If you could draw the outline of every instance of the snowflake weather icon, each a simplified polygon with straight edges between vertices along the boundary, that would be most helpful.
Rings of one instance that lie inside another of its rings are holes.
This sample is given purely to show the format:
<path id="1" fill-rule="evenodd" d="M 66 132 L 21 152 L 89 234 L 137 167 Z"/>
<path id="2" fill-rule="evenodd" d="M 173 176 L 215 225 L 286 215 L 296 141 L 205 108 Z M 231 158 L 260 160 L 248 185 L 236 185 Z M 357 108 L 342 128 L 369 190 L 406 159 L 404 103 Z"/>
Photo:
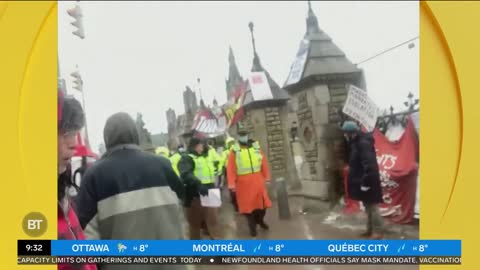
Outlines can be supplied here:
<path id="1" fill-rule="evenodd" d="M 121 243 L 119 243 L 118 246 L 118 251 L 119 253 L 123 253 L 127 248 L 126 246 Z"/>

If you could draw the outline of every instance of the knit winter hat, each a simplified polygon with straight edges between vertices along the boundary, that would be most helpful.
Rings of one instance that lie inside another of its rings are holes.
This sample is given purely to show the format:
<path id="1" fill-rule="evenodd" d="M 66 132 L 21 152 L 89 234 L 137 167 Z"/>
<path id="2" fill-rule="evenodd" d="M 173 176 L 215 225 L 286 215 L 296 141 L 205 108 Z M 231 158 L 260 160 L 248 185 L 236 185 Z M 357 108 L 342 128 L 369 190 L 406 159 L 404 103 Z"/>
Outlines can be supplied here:
<path id="1" fill-rule="evenodd" d="M 191 137 L 189 144 L 189 148 L 192 149 L 198 145 L 198 144 L 202 144 L 203 142 L 203 140 L 195 137 L 193 137 L 192 139 Z"/>
<path id="2" fill-rule="evenodd" d="M 351 133 L 356 132 L 360 130 L 360 128 L 356 122 L 352 121 L 345 121 L 343 124 L 341 129 L 345 132 Z"/>

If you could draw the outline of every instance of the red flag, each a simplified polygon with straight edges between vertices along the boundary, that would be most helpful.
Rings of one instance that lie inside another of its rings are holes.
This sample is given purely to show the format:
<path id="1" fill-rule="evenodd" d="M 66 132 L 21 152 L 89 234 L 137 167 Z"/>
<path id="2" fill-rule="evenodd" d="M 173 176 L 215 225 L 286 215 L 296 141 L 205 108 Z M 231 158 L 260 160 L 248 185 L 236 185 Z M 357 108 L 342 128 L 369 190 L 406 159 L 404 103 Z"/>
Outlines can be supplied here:
<path id="1" fill-rule="evenodd" d="M 242 81 L 235 89 L 233 93 L 233 95 L 235 103 L 243 96 L 246 90 L 246 82 L 244 81 Z"/>
<path id="2" fill-rule="evenodd" d="M 234 100 L 234 111 L 233 115 L 229 121 L 229 126 L 231 126 L 235 125 L 238 121 L 242 119 L 244 115 L 244 108 L 242 107 L 243 101 L 246 91 L 246 86 L 247 86 L 245 81 L 242 81 L 239 86 L 238 85 L 233 94 Z M 260 79 L 261 81 L 261 76 Z"/>
<path id="3" fill-rule="evenodd" d="M 230 123 L 230 126 L 233 126 L 234 125 L 243 118 L 244 114 L 244 108 L 242 107 L 238 109 L 235 113 L 235 114 Z"/>
<path id="4" fill-rule="evenodd" d="M 77 135 L 77 144 L 75 148 L 75 151 L 74 156 L 84 157 L 82 156 L 97 158 L 99 157 L 90 149 L 89 144 L 84 137 L 83 135 L 82 137 L 82 132 L 79 132 Z"/>
<path id="5" fill-rule="evenodd" d="M 418 168 L 416 161 L 416 150 L 415 131 L 411 119 L 408 119 L 406 128 L 400 139 L 394 142 L 389 141 L 381 132 L 375 129 L 374 133 L 375 145 L 382 184 L 384 203 L 380 205 L 380 211 L 382 215 L 388 217 L 393 223 L 406 224 L 413 220 Z"/>

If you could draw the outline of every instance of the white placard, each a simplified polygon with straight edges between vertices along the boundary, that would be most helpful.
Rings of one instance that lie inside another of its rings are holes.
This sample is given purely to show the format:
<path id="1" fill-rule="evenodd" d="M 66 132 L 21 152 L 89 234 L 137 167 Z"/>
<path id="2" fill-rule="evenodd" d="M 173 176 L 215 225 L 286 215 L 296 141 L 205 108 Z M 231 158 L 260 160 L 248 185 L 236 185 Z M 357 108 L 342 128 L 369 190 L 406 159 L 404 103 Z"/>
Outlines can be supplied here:
<path id="1" fill-rule="evenodd" d="M 204 207 L 218 208 L 221 207 L 221 200 L 220 189 L 216 188 L 213 188 L 208 190 L 208 195 L 206 196 L 200 196 L 201 204 Z"/>
<path id="2" fill-rule="evenodd" d="M 347 99 L 344 107 L 342 112 L 360 122 L 367 130 L 369 132 L 374 130 L 378 115 L 378 108 L 375 104 L 369 97 L 366 91 L 357 87 L 350 85 Z"/>
<path id="3" fill-rule="evenodd" d="M 249 78 L 249 83 L 254 101 L 263 100 L 273 99 L 273 96 L 265 72 L 252 72 Z"/>
<path id="4" fill-rule="evenodd" d="M 309 40 L 305 39 L 301 41 L 296 57 L 292 65 L 286 83 L 285 81 L 285 86 L 297 83 L 300 80 L 303 73 L 308 54 L 309 44 Z"/>

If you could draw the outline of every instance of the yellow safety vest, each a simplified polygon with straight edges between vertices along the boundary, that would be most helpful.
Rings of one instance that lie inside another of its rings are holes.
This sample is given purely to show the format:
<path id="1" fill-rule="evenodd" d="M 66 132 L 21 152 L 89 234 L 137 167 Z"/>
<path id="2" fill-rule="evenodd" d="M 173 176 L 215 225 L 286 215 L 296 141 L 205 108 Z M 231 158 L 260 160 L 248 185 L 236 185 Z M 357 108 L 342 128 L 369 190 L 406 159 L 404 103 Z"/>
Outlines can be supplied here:
<path id="1" fill-rule="evenodd" d="M 209 147 L 208 152 L 208 156 L 211 160 L 212 162 L 219 161 L 220 161 L 220 158 L 217 152 L 213 147 Z"/>
<path id="2" fill-rule="evenodd" d="M 222 153 L 221 160 L 221 168 L 226 167 L 227 167 L 228 163 L 228 157 L 230 153 L 231 150 L 233 149 L 234 145 L 231 145 L 229 148 L 228 146 L 230 142 L 234 142 L 234 139 L 229 137 L 230 138 L 227 138 L 225 145 L 225 149 Z"/>
<path id="3" fill-rule="evenodd" d="M 189 156 L 192 158 L 195 164 L 194 175 L 196 177 L 200 180 L 202 184 L 210 184 L 215 183 L 215 178 L 214 180 L 215 173 L 215 169 L 213 164 L 214 163 L 210 161 L 208 157 L 201 156 L 197 156 L 190 154 Z"/>
<path id="4" fill-rule="evenodd" d="M 175 153 L 170 159 L 171 164 L 173 169 L 177 175 L 178 176 L 180 176 L 180 173 L 178 169 L 178 164 L 181 159 L 181 154 L 177 153 Z"/>
<path id="5" fill-rule="evenodd" d="M 227 167 L 228 163 L 228 157 L 231 150 L 232 149 L 227 149 L 222 152 L 221 163 L 220 167 L 223 168 L 223 167 Z"/>
<path id="6" fill-rule="evenodd" d="M 262 156 L 260 150 L 260 146 L 258 142 L 254 142 L 250 148 L 242 148 L 238 143 L 234 145 L 233 150 L 235 151 L 236 159 L 237 175 L 245 175 L 249 174 L 261 172 L 262 160 Z"/>
<path id="7" fill-rule="evenodd" d="M 165 156 L 163 157 L 169 158 L 169 152 L 168 148 L 164 147 L 158 147 L 157 149 L 156 147 L 155 153 L 158 155 Z"/>

